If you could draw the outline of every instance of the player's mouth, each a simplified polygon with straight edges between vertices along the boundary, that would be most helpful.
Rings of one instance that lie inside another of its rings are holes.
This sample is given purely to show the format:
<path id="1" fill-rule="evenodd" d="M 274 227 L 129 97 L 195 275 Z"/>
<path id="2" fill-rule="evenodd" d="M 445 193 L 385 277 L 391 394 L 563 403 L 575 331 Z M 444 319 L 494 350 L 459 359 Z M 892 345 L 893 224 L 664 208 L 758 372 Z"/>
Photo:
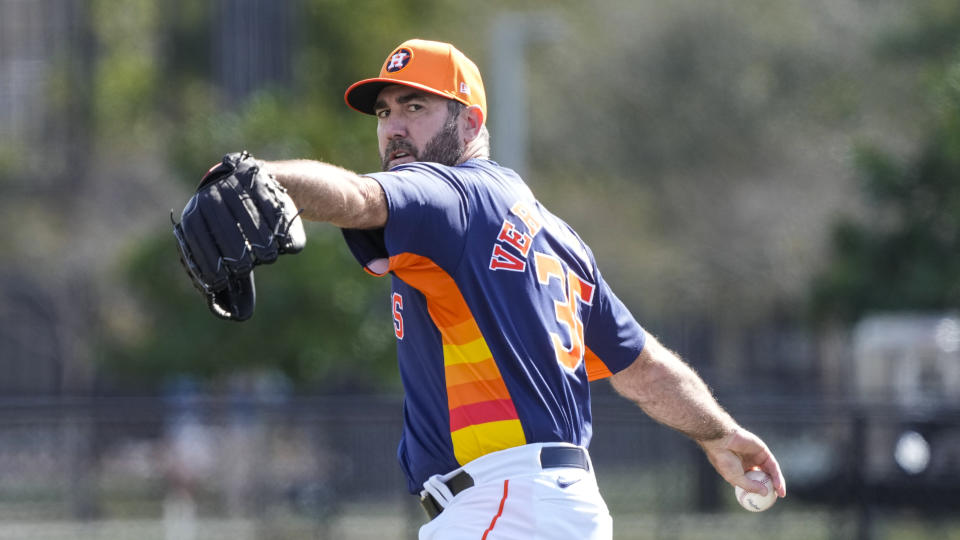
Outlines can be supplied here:
<path id="1" fill-rule="evenodd" d="M 384 170 L 388 170 L 396 166 L 407 163 L 414 162 L 418 160 L 416 153 L 413 149 L 407 145 L 397 145 L 401 148 L 394 149 L 388 153 L 386 158 L 384 161 Z"/>
<path id="2" fill-rule="evenodd" d="M 388 170 L 399 165 L 416 161 L 419 159 L 417 150 L 411 142 L 405 139 L 391 139 L 384 150 L 382 161 L 383 170 Z"/>
<path id="3" fill-rule="evenodd" d="M 397 151 L 390 154 L 389 162 L 391 166 L 412 162 L 416 160 L 416 156 L 406 151 Z"/>

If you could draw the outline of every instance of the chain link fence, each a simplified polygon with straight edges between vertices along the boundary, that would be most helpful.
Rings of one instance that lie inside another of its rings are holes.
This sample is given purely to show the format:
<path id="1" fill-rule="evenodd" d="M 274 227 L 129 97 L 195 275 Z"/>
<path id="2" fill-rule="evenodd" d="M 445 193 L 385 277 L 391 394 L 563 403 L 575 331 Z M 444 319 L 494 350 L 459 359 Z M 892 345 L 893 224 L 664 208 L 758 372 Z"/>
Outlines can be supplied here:
<path id="1" fill-rule="evenodd" d="M 188 395 L 172 398 L 6 401 L 0 408 L 0 538 L 65 539 L 161 538 L 165 539 L 266 538 L 414 538 L 423 517 L 414 497 L 409 495 L 393 454 L 400 429 L 401 398 L 390 396 L 350 396 L 315 398 L 217 398 Z M 591 450 L 601 487 L 614 518 L 616 539 L 740 538 L 756 533 L 772 539 L 811 539 L 956 538 L 960 533 L 956 510 L 960 502 L 960 446 L 947 434 L 960 432 L 960 412 L 944 410 L 922 422 L 881 407 L 863 408 L 841 403 L 754 402 L 729 397 L 730 409 L 746 427 L 762 435 L 778 456 L 788 479 L 789 496 L 764 514 L 751 514 L 737 507 L 732 489 L 715 474 L 694 444 L 644 417 L 642 413 L 598 384 L 594 405 L 595 435 Z"/>

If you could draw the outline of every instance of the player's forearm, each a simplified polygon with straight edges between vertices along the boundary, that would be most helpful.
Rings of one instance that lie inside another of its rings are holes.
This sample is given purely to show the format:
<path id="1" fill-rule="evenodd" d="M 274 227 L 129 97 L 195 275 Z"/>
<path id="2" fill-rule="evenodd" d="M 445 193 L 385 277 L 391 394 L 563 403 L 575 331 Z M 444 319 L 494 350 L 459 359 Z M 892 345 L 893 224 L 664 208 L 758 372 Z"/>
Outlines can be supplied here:
<path id="1" fill-rule="evenodd" d="M 717 402 L 707 386 L 691 367 L 649 335 L 644 350 L 631 366 L 613 376 L 611 381 L 615 389 L 622 395 L 635 402 L 653 419 L 685 434 L 698 442 L 717 440 L 730 434 L 739 426 Z"/>
<path id="2" fill-rule="evenodd" d="M 290 196 L 303 212 L 302 216 L 308 220 L 328 222 L 343 228 L 371 228 L 382 227 L 386 222 L 387 213 L 386 200 L 381 188 L 374 180 L 360 176 L 348 170 L 323 162 L 306 160 L 264 162 L 264 169 L 287 189 Z"/>

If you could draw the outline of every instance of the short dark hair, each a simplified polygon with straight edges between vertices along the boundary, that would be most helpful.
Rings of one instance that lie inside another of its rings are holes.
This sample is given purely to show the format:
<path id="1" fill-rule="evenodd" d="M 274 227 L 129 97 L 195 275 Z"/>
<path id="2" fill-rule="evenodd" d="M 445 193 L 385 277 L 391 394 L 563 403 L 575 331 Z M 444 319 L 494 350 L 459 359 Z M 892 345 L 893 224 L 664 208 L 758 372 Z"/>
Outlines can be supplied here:
<path id="1" fill-rule="evenodd" d="M 448 111 L 449 117 L 457 118 L 460 114 L 467 106 L 461 102 L 456 100 L 450 99 L 447 104 Z"/>

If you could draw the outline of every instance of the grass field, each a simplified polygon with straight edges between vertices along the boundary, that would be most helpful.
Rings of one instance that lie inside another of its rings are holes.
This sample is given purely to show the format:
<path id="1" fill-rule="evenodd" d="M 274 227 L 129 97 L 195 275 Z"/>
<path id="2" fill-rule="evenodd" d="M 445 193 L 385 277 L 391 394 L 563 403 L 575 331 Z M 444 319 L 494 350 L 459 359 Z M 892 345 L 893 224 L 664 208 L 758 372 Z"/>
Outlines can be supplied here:
<path id="1" fill-rule="evenodd" d="M 258 519 L 200 519 L 195 524 L 165 523 L 162 519 L 116 520 L 81 522 L 0 522 L 0 540 L 252 540 L 281 539 L 394 540 L 415 538 L 418 516 L 392 505 L 379 508 L 351 507 L 323 524 L 297 516 L 264 516 Z M 820 511 L 800 512 L 782 509 L 761 514 L 749 514 L 745 512 L 725 512 L 717 514 L 627 514 L 614 516 L 615 540 L 738 540 L 750 538 L 769 540 L 851 540 L 857 538 L 853 515 Z M 878 516 L 873 525 L 872 539 L 878 540 L 960 540 L 960 519 L 951 519 L 936 524 L 914 516 L 889 516 Z"/>

